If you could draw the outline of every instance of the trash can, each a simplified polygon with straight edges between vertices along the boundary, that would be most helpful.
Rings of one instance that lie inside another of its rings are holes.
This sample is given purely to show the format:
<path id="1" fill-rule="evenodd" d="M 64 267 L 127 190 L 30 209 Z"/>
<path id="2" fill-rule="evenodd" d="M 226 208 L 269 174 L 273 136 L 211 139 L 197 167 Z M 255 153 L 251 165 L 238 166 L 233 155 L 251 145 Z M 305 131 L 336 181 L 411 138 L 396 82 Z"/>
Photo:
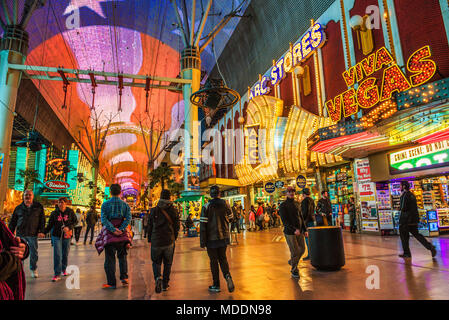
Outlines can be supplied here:
<path id="1" fill-rule="evenodd" d="M 338 270 L 345 265 L 345 261 L 344 248 L 341 228 L 336 226 L 326 226 L 324 227 L 314 227 L 308 228 L 309 238 L 309 246 L 311 262 L 312 266 L 319 270 L 335 271 Z"/>

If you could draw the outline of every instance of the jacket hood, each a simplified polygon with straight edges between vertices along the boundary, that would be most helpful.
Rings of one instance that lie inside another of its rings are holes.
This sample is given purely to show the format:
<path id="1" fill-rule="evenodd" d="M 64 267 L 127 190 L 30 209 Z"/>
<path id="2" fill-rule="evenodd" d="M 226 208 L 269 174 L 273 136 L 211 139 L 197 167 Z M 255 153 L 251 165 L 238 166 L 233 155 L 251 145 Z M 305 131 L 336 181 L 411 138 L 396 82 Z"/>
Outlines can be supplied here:
<path id="1" fill-rule="evenodd" d="M 157 206 L 163 209 L 167 209 L 172 203 L 172 201 L 163 199 L 160 199 L 158 202 Z"/>

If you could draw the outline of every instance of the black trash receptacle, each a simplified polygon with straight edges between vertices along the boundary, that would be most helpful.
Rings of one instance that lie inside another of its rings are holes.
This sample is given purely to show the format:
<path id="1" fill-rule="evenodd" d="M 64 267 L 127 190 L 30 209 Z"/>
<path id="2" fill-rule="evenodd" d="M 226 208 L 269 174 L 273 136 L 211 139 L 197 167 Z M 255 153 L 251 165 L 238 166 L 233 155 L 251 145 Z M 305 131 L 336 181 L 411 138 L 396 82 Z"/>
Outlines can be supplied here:
<path id="1" fill-rule="evenodd" d="M 336 226 L 327 226 L 325 227 L 314 227 L 308 228 L 309 238 L 309 247 L 312 266 L 319 270 L 326 270 L 333 271 L 338 270 L 345 265 L 345 258 L 343 241 L 341 228 Z"/>

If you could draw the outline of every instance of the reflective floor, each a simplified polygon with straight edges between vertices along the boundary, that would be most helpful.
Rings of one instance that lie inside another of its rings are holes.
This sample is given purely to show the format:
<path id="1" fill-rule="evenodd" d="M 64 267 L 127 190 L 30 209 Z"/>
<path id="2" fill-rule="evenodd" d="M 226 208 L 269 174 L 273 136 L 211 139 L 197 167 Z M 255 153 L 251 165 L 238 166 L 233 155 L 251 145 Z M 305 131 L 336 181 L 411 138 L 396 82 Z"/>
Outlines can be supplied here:
<path id="1" fill-rule="evenodd" d="M 245 232 L 238 236 L 238 244 L 229 247 L 227 253 L 232 276 L 236 287 L 234 293 L 228 293 L 222 277 L 222 293 L 209 293 L 207 289 L 212 282 L 207 252 L 199 247 L 199 238 L 181 238 L 177 241 L 169 291 L 155 294 L 149 245 L 145 240 L 136 241 L 128 256 L 129 279 L 130 283 L 129 287 L 119 287 L 115 290 L 105 290 L 100 287 L 105 282 L 104 263 L 104 253 L 99 257 L 92 245 L 71 246 L 69 265 L 78 265 L 80 272 L 80 289 L 67 289 L 66 279 L 55 283 L 51 282 L 53 266 L 50 242 L 39 242 L 39 279 L 31 279 L 27 260 L 25 264 L 27 285 L 26 299 L 40 299 L 45 300 L 60 299 L 105 300 L 128 299 L 174 300 L 253 299 L 272 300 L 317 299 L 449 299 L 449 237 L 431 238 L 438 251 L 438 256 L 433 259 L 428 251 L 415 240 L 411 239 L 412 259 L 404 260 L 397 256 L 401 251 L 399 237 L 384 237 L 344 233 L 346 264 L 339 272 L 323 272 L 315 270 L 308 261 L 300 261 L 300 280 L 291 279 L 288 263 L 289 251 L 280 228 L 259 232 Z M 366 269 L 370 266 L 377 266 L 380 274 L 380 289 L 368 289 L 366 285 L 374 283 Z"/>

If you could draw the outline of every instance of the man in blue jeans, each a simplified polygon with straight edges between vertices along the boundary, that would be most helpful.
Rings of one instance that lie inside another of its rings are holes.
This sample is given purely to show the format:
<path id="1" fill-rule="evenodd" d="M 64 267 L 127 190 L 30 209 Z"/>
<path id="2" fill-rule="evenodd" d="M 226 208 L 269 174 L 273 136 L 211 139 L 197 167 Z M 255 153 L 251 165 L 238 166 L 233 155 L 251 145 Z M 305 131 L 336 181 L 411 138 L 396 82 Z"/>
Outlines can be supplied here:
<path id="1" fill-rule="evenodd" d="M 175 246 L 175 242 L 178 236 L 180 227 L 178 211 L 175 208 L 170 200 L 170 191 L 165 189 L 160 192 L 162 193 L 156 207 L 152 208 L 148 220 L 148 240 L 151 244 L 151 257 L 153 264 L 153 272 L 156 285 L 155 290 L 156 293 L 160 293 L 162 290 L 167 291 L 169 286 L 169 282 Z M 161 278 L 162 261 L 164 264 L 163 277 Z"/>
<path id="2" fill-rule="evenodd" d="M 110 187 L 110 191 L 112 198 L 104 202 L 101 208 L 101 221 L 103 226 L 110 232 L 116 236 L 121 236 L 122 234 L 130 223 L 132 218 L 130 208 L 127 203 L 123 201 L 119 198 L 121 191 L 121 186 L 118 184 L 112 184 Z M 103 284 L 103 289 L 116 289 L 116 284 L 115 270 L 116 268 L 116 254 L 119 261 L 120 279 L 124 286 L 128 285 L 127 262 L 127 253 L 126 242 L 116 242 L 105 245 L 105 260 L 104 267 L 107 279 L 107 284 Z"/>
<path id="3" fill-rule="evenodd" d="M 45 236 L 43 232 L 45 227 L 45 218 L 43 206 L 38 202 L 33 201 L 35 196 L 31 190 L 25 190 L 23 196 L 23 201 L 20 205 L 16 207 L 13 213 L 8 228 L 14 233 L 15 231 L 17 236 L 28 242 L 30 253 L 30 262 L 31 278 L 38 278 L 37 264 L 38 258 L 38 237 L 42 238 Z"/>

